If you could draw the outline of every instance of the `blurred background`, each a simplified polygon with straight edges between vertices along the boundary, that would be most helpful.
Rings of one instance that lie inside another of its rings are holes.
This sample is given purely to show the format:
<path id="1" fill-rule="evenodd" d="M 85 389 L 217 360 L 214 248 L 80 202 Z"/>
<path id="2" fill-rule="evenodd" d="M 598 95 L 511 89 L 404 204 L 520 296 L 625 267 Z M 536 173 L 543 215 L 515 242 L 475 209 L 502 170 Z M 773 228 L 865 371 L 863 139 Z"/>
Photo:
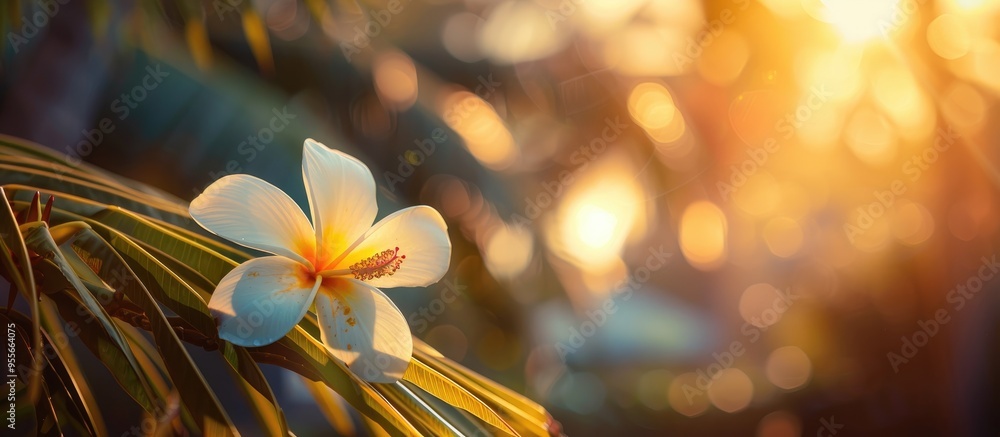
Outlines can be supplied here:
<path id="1" fill-rule="evenodd" d="M 435 287 L 390 292 L 417 335 L 449 357 L 544 404 L 570 436 L 996 435 L 1000 428 L 1000 352 L 997 261 L 1000 63 L 1000 0 L 232 0 L 131 2 L 34 0 L 4 2 L 0 92 L 0 133 L 18 136 L 189 200 L 226 173 L 250 173 L 276 184 L 305 205 L 300 166 L 302 141 L 309 137 L 357 156 L 374 171 L 382 216 L 402 205 L 428 204 L 444 213 L 455 249 L 449 274 Z M 329 433 L 330 426 L 310 402 L 301 380 L 274 367 L 265 369 L 298 435 Z M 139 420 L 121 411 L 123 429 Z"/>

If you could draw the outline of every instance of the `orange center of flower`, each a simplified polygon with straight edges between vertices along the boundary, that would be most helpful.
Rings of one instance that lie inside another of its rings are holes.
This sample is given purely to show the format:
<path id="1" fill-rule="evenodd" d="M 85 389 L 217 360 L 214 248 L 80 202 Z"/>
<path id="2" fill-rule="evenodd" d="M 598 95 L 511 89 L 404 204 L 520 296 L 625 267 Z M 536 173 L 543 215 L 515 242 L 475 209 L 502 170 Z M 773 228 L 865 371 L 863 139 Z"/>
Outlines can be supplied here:
<path id="1" fill-rule="evenodd" d="M 398 254 L 399 246 L 392 249 L 387 249 L 350 266 L 350 270 L 356 279 L 363 280 L 368 280 L 393 275 L 400 267 L 406 256 Z"/>

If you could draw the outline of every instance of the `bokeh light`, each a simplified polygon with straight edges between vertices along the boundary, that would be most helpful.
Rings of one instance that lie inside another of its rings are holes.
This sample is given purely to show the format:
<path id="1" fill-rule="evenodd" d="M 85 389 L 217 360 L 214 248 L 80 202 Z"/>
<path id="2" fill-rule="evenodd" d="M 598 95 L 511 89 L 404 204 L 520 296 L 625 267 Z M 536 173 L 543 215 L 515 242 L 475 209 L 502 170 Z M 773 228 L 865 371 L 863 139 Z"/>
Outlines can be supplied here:
<path id="1" fill-rule="evenodd" d="M 748 407 L 753 398 L 754 389 L 753 384 L 749 377 L 742 370 L 731 368 L 722 370 L 714 379 L 708 389 L 707 394 L 713 406 L 727 413 L 735 413 Z"/>
<path id="2" fill-rule="evenodd" d="M 599 271 L 609 268 L 618 259 L 630 235 L 644 228 L 645 209 L 643 199 L 643 191 L 630 175 L 631 171 L 623 162 L 614 159 L 590 165 L 600 172 L 580 176 L 573 184 L 565 188 L 567 192 L 557 210 L 557 220 L 558 232 L 550 234 L 550 245 L 565 258 L 581 266 Z"/>
<path id="3" fill-rule="evenodd" d="M 416 101 L 418 85 L 415 67 L 411 59 L 403 53 L 392 52 L 380 56 L 376 59 L 374 67 L 376 89 L 384 100 L 401 110 L 407 109 Z"/>
<path id="4" fill-rule="evenodd" d="M 743 292 L 739 301 L 739 313 L 745 322 L 761 328 L 773 325 L 779 321 L 788 309 L 789 302 L 782 296 L 782 292 L 769 283 L 758 283 L 747 287 Z"/>
<path id="5" fill-rule="evenodd" d="M 812 365 L 808 356 L 799 348 L 795 346 L 785 346 L 774 350 L 769 355 L 765 366 L 765 370 L 768 380 L 777 387 L 788 390 L 796 389 L 807 383 L 811 375 L 812 369 Z"/>
<path id="6" fill-rule="evenodd" d="M 699 201 L 688 206 L 681 217 L 679 233 L 681 248 L 685 257 L 693 266 L 705 269 L 710 269 L 720 265 L 727 255 L 727 224 L 726 219 L 721 210 L 711 202 Z"/>
<path id="7" fill-rule="evenodd" d="M 775 255 L 783 258 L 787 258 L 794 255 L 799 251 L 803 244 L 804 234 L 801 227 L 795 220 L 785 217 L 778 217 L 767 222 L 763 230 L 762 236 L 770 251 Z"/>
<path id="8" fill-rule="evenodd" d="M 900 0 L 839 0 L 835 1 L 803 0 L 803 4 L 807 11 L 814 12 L 819 18 L 832 24 L 845 41 L 854 43 L 868 41 L 880 37 L 888 37 L 888 21 L 900 7 Z"/>
<path id="9" fill-rule="evenodd" d="M 785 411 L 776 411 L 765 416 L 761 420 L 757 428 L 757 437 L 797 437 L 802 435 L 802 427 L 801 420 L 792 414 Z"/>
<path id="10" fill-rule="evenodd" d="M 959 16 L 951 14 L 942 14 L 936 18 L 928 25 L 927 34 L 927 40 L 932 50 L 939 56 L 945 59 L 957 59 L 967 54 L 971 48 L 972 42 L 967 26 Z"/>
<path id="11" fill-rule="evenodd" d="M 519 274 L 526 268 L 533 258 L 534 244 L 534 238 L 528 230 L 520 226 L 502 226 L 497 227 L 488 235 L 484 252 L 486 265 L 492 274 L 500 278 L 511 278 Z"/>
<path id="12" fill-rule="evenodd" d="M 698 375 L 692 372 L 688 372 L 677 376 L 671 383 L 668 392 L 668 399 L 671 407 L 680 414 L 690 417 L 697 416 L 705 412 L 709 406 L 709 399 L 703 394 L 691 394 L 692 387 L 697 387 Z"/>
<path id="13" fill-rule="evenodd" d="M 467 149 L 484 165 L 497 170 L 505 169 L 515 161 L 519 154 L 518 148 L 513 138 L 501 119 L 490 104 L 477 95 L 467 91 L 456 91 L 450 93 L 442 99 L 439 107 L 444 121 L 461 136 Z"/>
<path id="14" fill-rule="evenodd" d="M 47 147 L 45 157 L 88 165 L 53 177 L 32 150 L 0 155 L 0 180 L 15 210 L 24 208 L 20 195 L 85 180 L 92 166 L 151 185 L 185 202 L 229 174 L 249 174 L 274 183 L 311 216 L 300 170 L 302 140 L 310 137 L 357 157 L 371 171 L 375 186 L 356 184 L 376 197 L 375 223 L 397 209 L 426 204 L 441 213 L 451 243 L 446 274 L 411 282 L 402 274 L 377 282 L 407 321 L 417 360 L 436 353 L 470 369 L 468 391 L 505 415 L 523 395 L 544 407 L 509 422 L 522 435 L 756 435 L 760 437 L 815 435 L 831 417 L 847 425 L 844 435 L 997 435 L 1000 427 L 990 413 L 1000 399 L 988 382 L 998 379 L 996 279 L 988 279 L 1000 232 L 1000 157 L 996 138 L 1000 123 L 1000 0 L 455 0 L 358 2 L 299 0 L 217 1 L 200 7 L 156 1 L 153 8 L 22 0 L 2 9 L 6 51 L 0 71 L 0 152 L 21 137 Z M 139 219 L 65 196 L 99 234 L 107 224 L 147 233 L 132 221 L 166 222 L 171 232 L 203 231 L 158 203 L 135 208 L 133 186 L 84 185 L 71 195 L 136 211 Z M 186 255 L 150 245 L 148 249 L 207 302 L 228 262 L 199 273 L 180 265 Z M 328 430 L 322 405 L 292 405 L 281 408 L 296 435 L 319 435 Z M 497 431 L 436 399 L 440 392 L 413 392 L 461 434 Z M 262 370 L 278 398 L 302 398 L 302 382 L 290 386 L 279 365 Z M 423 433 L 441 431 L 436 417 L 398 410 Z M 356 412 L 350 393 L 342 402 L 359 435 L 378 435 Z M 426 223 L 402 230 L 383 250 L 422 239 Z M 376 394 L 415 386 L 418 367 L 401 384 L 374 387 Z M 224 254 L 234 260 L 267 255 L 249 250 Z M 420 269 L 420 253 L 408 254 L 404 267 Z M 108 312 L 132 315 L 130 298 Z M 256 418 L 234 412 L 240 428 Z M 459 379 L 449 366 L 434 368 L 442 375 Z M 46 16 L 48 3 L 59 3 L 59 14 Z M 148 75 L 159 68 L 168 74 L 158 81 Z M 274 349 L 249 350 L 270 358 Z"/>

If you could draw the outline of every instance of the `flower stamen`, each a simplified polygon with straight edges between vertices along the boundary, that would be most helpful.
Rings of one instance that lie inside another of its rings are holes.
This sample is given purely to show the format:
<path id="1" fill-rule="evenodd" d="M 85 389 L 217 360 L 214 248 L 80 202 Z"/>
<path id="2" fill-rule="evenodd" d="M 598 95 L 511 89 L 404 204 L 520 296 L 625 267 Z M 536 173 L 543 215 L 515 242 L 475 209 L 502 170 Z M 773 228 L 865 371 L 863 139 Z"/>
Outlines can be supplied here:
<path id="1" fill-rule="evenodd" d="M 363 280 L 369 280 L 386 276 L 391 276 L 399 269 L 406 256 L 398 254 L 399 246 L 392 249 L 387 249 L 350 266 L 350 270 L 356 279 Z"/>

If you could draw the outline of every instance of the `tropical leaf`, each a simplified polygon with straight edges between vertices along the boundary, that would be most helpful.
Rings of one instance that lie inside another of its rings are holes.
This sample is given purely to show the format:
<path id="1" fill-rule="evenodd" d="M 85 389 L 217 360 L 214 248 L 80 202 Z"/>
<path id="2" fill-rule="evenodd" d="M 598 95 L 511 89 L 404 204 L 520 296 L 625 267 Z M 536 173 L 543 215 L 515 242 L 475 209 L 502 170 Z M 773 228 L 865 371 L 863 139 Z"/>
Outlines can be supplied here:
<path id="1" fill-rule="evenodd" d="M 84 339 L 90 338 L 89 347 L 98 354 L 126 390 L 145 409 L 151 412 L 156 411 L 161 403 L 152 390 L 123 335 L 100 302 L 81 281 L 52 238 L 44 222 L 35 222 L 25 226 L 25 241 L 27 246 L 44 258 L 52 262 L 65 279 L 70 283 L 75 293 L 64 293 L 69 299 L 56 299 L 64 318 L 75 318 L 74 322 L 79 326 L 85 326 L 95 321 L 103 329 L 99 330 L 83 329 L 83 332 L 97 334 Z"/>
<path id="2" fill-rule="evenodd" d="M 141 249 L 128 240 L 117 235 L 113 236 L 110 244 L 92 231 L 86 230 L 80 232 L 74 240 L 74 246 L 106 261 L 105 268 L 107 272 L 115 272 L 122 278 L 115 288 L 142 309 L 147 319 L 166 369 L 178 390 L 182 395 L 182 401 L 205 433 L 215 433 L 234 434 L 235 427 L 179 338 L 174 329 L 136 273 L 113 248 L 127 248 L 123 255 L 142 258 Z"/>
<path id="3" fill-rule="evenodd" d="M 485 403 L 494 410 L 501 413 L 510 419 L 510 423 L 518 433 L 523 435 L 546 436 L 550 434 L 547 417 L 540 417 L 534 409 L 501 386 L 492 383 L 488 384 L 481 384 L 474 373 L 464 369 L 458 370 L 453 362 L 443 357 L 428 353 L 429 346 L 414 341 L 414 361 L 423 363 L 460 385 Z"/>
<path id="4" fill-rule="evenodd" d="M 421 435 L 450 436 L 457 436 L 461 437 L 461 433 L 443 418 L 433 409 L 406 387 L 398 382 L 394 384 L 378 384 L 374 388 L 396 406 L 399 411 L 412 423 L 421 428 Z"/>
<path id="5" fill-rule="evenodd" d="M 199 69 L 206 70 L 212 65 L 212 49 L 204 23 L 200 17 L 189 17 L 185 29 L 185 38 L 194 60 Z"/>
<path id="6" fill-rule="evenodd" d="M 172 391 L 167 381 L 168 373 L 155 345 L 146 338 L 139 329 L 125 321 L 116 318 L 116 323 L 129 340 L 137 360 L 144 370 L 153 388 L 161 398 L 168 399 L 168 403 L 176 392 Z M 179 408 L 179 419 L 187 429 L 197 429 L 198 427 L 189 411 L 181 404 Z"/>
<path id="7" fill-rule="evenodd" d="M 213 240 L 191 233 L 184 235 L 184 230 L 179 228 L 171 229 L 164 223 L 158 223 L 152 220 L 116 207 L 110 207 L 93 215 L 93 218 L 135 239 L 155 247 L 196 270 L 203 275 L 213 284 L 217 284 L 226 274 L 249 256 L 223 246 Z"/>
<path id="8" fill-rule="evenodd" d="M 101 412 L 92 388 L 77 360 L 75 353 L 70 346 L 68 340 L 74 332 L 67 333 L 63 326 L 58 322 L 58 313 L 49 300 L 44 300 L 40 305 L 41 323 L 44 328 L 43 334 L 51 351 L 51 357 L 48 364 L 58 376 L 77 411 L 77 415 L 85 426 L 84 432 L 89 435 L 106 436 L 107 432 Z"/>
<path id="9" fill-rule="evenodd" d="M 224 341 L 221 348 L 222 353 L 229 365 L 228 369 L 241 390 L 248 396 L 250 401 L 255 406 L 252 410 L 260 423 L 262 429 L 267 430 L 269 435 L 288 435 L 288 429 L 284 414 L 278 404 L 271 389 L 259 367 L 245 348 Z"/>
<path id="10" fill-rule="evenodd" d="M 489 436 L 497 434 L 497 431 L 491 426 L 464 410 L 456 407 L 430 394 L 411 383 L 404 381 L 399 382 L 409 388 L 412 394 L 420 398 L 427 406 L 432 409 L 462 435 L 469 436 Z"/>
<path id="11" fill-rule="evenodd" d="M 156 299 L 175 313 L 202 335 L 211 336 L 215 329 L 215 323 L 209 312 L 207 304 L 197 293 L 155 258 L 132 241 L 117 234 L 108 228 L 99 227 L 107 241 L 97 236 L 81 232 L 79 242 L 92 244 L 91 249 L 98 249 L 92 245 L 110 244 L 129 264 L 140 281 Z M 101 259 L 113 256 L 113 251 L 107 250 Z"/>
<path id="12" fill-rule="evenodd" d="M 350 404 L 380 424 L 385 431 L 392 435 L 420 435 L 419 431 L 407 420 L 381 395 L 374 390 L 370 384 L 358 378 L 341 363 L 331 356 L 324 346 L 301 327 L 297 326 L 285 337 L 274 344 L 288 349 L 296 357 L 303 360 L 305 366 L 303 370 L 310 371 L 314 378 L 322 381 L 341 395 Z"/>
<path id="13" fill-rule="evenodd" d="M 512 408 L 520 410 L 524 415 L 542 423 L 548 422 L 552 419 L 542 407 L 508 388 L 496 383 L 481 375 L 464 367 L 445 357 L 425 343 L 419 340 L 414 341 L 415 354 L 420 356 L 421 361 L 430 364 L 434 363 L 449 368 L 454 372 L 462 375 L 471 382 L 475 383 L 510 404 Z"/>
<path id="14" fill-rule="evenodd" d="M 346 408 L 352 407 L 362 414 L 362 424 L 371 435 L 549 435 L 551 420 L 541 406 L 445 358 L 415 338 L 414 358 L 402 381 L 392 384 L 371 384 L 356 377 L 321 344 L 315 316 L 309 313 L 288 335 L 272 345 L 246 349 L 218 339 L 214 320 L 206 305 L 217 283 L 233 268 L 253 256 L 241 248 L 202 231 L 186 213 L 186 204 L 153 189 L 137 185 L 13 138 L 0 136 L 0 186 L 7 201 L 0 215 L 1 272 L 28 300 L 32 313 L 18 323 L 37 332 L 29 349 L 38 350 L 60 334 L 61 326 L 79 326 L 75 337 L 109 369 L 120 385 L 157 423 L 156 434 L 172 434 L 182 427 L 209 435 L 237 433 L 227 415 L 184 343 L 218 351 L 262 431 L 270 435 L 291 435 L 282 410 L 259 366 L 264 363 L 283 367 L 308 379 L 307 386 L 336 430 L 346 435 L 357 431 Z M 71 348 L 65 345 L 43 364 L 49 366 L 30 387 L 47 391 L 43 402 L 18 404 L 43 424 L 42 432 L 83 430 L 98 435 L 105 426 L 92 389 Z M 57 198 L 53 205 L 43 209 L 40 199 Z M 36 283 L 36 273 L 45 279 Z"/>
<path id="15" fill-rule="evenodd" d="M 518 434 L 497 414 L 484 403 L 453 381 L 419 361 L 412 361 L 402 379 L 407 381 L 448 403 L 456 407 L 467 411 L 495 428 L 499 432 L 509 436 Z"/>
<path id="16" fill-rule="evenodd" d="M 127 289 L 132 283 L 131 276 L 123 276 L 123 271 L 136 275 L 136 283 L 150 284 L 155 296 L 170 309 L 181 315 L 181 319 L 190 324 L 192 329 L 202 339 L 212 336 L 216 327 L 208 312 L 207 306 L 196 293 L 156 259 L 119 233 L 93 220 L 54 209 L 53 216 L 93 224 L 96 232 L 89 228 L 83 229 L 69 241 L 74 249 L 68 257 L 84 254 L 90 259 L 103 260 L 100 264 L 101 273 L 111 282 Z M 251 360 L 243 348 L 224 343 L 221 350 L 238 385 L 259 408 L 253 410 L 264 428 L 279 434 L 287 433 L 284 417 L 277 405 L 271 390 L 256 364 Z M 102 249 L 100 245 L 110 245 L 135 268 L 134 272 L 120 263 L 112 251 Z M 111 243 L 107 243 L 101 237 L 110 238 Z M 65 224 L 78 222 L 72 221 Z"/>
<path id="17" fill-rule="evenodd" d="M 0 262 L 9 279 L 13 290 L 9 292 L 8 305 L 8 311 L 13 303 L 15 292 L 24 293 L 31 313 L 31 350 L 40 350 L 42 341 L 40 328 L 37 290 L 26 244 L 21 234 L 13 211 L 7 201 L 2 201 L 3 205 L 0 209 Z M 34 400 L 39 393 L 41 359 L 34 355 L 31 376 L 28 382 L 28 398 Z M 7 198 L 4 190 L 0 186 L 0 197 Z"/>
<path id="18" fill-rule="evenodd" d="M 319 408 L 338 435 L 345 436 L 352 436 L 358 434 L 350 417 L 346 412 L 343 399 L 328 387 L 321 383 L 304 377 L 300 380 L 316 401 Z"/>
<path id="19" fill-rule="evenodd" d="M 257 62 L 260 69 L 264 74 L 269 75 L 273 74 L 274 70 L 274 63 L 267 31 L 267 27 L 259 15 L 248 1 L 242 11 L 242 22 L 246 39 Z"/>
<path id="20" fill-rule="evenodd" d="M 43 170 L 22 169 L 17 166 L 0 164 L 0 172 L 5 173 L 6 186 L 10 188 L 17 188 L 18 184 L 32 187 L 37 191 L 47 192 L 50 194 L 59 193 L 61 197 L 73 196 L 82 203 L 86 199 L 93 202 L 115 205 L 150 216 L 155 217 L 177 224 L 191 223 L 183 210 L 174 205 L 161 201 L 156 202 L 144 201 L 141 196 L 106 185 L 98 184 L 64 175 L 59 175 Z"/>

